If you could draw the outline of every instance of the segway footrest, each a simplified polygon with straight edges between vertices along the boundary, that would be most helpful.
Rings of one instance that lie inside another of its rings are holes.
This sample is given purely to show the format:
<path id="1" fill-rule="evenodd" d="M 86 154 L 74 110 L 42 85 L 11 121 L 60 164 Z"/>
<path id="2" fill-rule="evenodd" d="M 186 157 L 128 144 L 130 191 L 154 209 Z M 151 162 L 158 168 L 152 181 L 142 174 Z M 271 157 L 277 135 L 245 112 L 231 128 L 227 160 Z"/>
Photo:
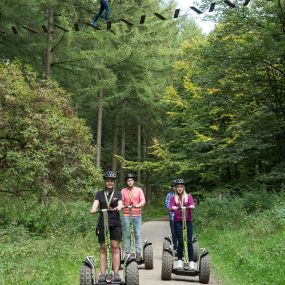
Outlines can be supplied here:
<path id="1" fill-rule="evenodd" d="M 173 268 L 172 273 L 176 275 L 191 276 L 196 276 L 200 273 L 199 272 L 198 270 L 177 269 L 174 269 Z"/>

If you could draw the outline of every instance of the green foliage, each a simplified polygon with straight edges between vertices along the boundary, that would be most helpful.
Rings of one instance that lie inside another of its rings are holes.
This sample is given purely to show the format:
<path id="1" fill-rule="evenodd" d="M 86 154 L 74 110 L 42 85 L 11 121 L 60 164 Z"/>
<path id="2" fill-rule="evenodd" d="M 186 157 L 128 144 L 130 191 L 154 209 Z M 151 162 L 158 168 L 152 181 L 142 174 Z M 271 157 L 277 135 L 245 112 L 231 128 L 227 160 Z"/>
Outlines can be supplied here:
<path id="1" fill-rule="evenodd" d="M 75 235 L 70 235 L 70 232 L 63 232 L 67 228 L 62 229 L 60 236 L 58 232 L 52 233 L 45 237 L 35 237 L 27 232 L 26 229 L 20 226 L 11 226 L 0 230 L 0 255 L 1 259 L 0 270 L 0 283 L 3 284 L 57 284 L 74 284 L 78 283 L 79 274 L 79 270 L 82 264 L 82 260 L 88 255 L 94 255 L 97 263 L 98 259 L 98 244 L 95 238 L 95 231 L 89 229 L 89 233 L 83 236 L 78 233 Z"/>
<path id="2" fill-rule="evenodd" d="M 0 284 L 74 284 L 78 283 L 79 272 L 82 262 L 87 255 L 93 255 L 98 263 L 99 255 L 99 249 L 95 232 L 97 221 L 97 217 L 89 213 L 91 203 L 79 201 L 75 202 L 70 202 L 54 199 L 45 207 L 37 205 L 37 201 L 30 200 L 30 201 L 17 200 L 13 203 L 7 199 L 1 200 L 0 213 L 0 256 L 1 260 L 0 269 Z"/>
<path id="3" fill-rule="evenodd" d="M 109 134 L 111 129 L 127 128 L 128 144 L 126 151 L 126 157 L 132 160 L 137 157 L 137 124 L 141 124 L 143 135 L 149 145 L 153 136 L 159 133 L 163 122 L 163 115 L 160 100 L 165 89 L 173 74 L 172 68 L 173 60 L 179 53 L 179 47 L 183 37 L 191 37 L 201 33 L 194 22 L 189 19 L 185 20 L 182 18 L 175 20 L 162 21 L 152 14 L 155 10 L 165 15 L 173 15 L 174 3 L 168 4 L 150 0 L 144 1 L 115 1 L 110 4 L 112 27 L 112 33 L 107 31 L 102 19 L 98 23 L 101 27 L 102 31 L 97 31 L 86 25 L 92 19 L 99 9 L 98 1 L 85 0 L 73 1 L 69 0 L 61 1 L 57 0 L 49 1 L 22 0 L 17 2 L 1 3 L 1 27 L 9 32 L 13 23 L 19 31 L 17 37 L 11 33 L 4 37 L 0 37 L 0 53 L 3 58 L 11 61 L 16 58 L 31 65 L 40 74 L 46 75 L 46 57 L 47 43 L 46 34 L 32 34 L 22 28 L 23 24 L 32 27 L 36 30 L 41 30 L 41 25 L 47 25 L 48 10 L 52 10 L 54 14 L 54 24 L 61 26 L 70 31 L 64 32 L 54 25 L 52 36 L 52 78 L 72 94 L 72 105 L 80 117 L 85 119 L 95 137 L 97 132 L 98 91 L 103 91 L 103 103 L 102 168 L 106 169 L 111 167 L 111 159 L 113 152 L 113 136 Z M 147 15 L 145 25 L 136 24 L 143 14 Z M 120 21 L 121 17 L 135 24 L 131 27 Z M 80 32 L 74 31 L 74 22 L 79 22 Z"/>
<path id="4" fill-rule="evenodd" d="M 199 233 L 199 244 L 209 250 L 212 262 L 212 267 L 215 268 L 215 273 L 224 284 L 231 284 L 235 285 L 252 284 L 283 284 L 284 268 L 284 260 L 282 257 L 284 250 L 283 238 L 285 233 L 285 218 L 284 207 L 285 199 L 284 194 L 271 194 L 252 192 L 244 195 L 244 197 L 224 197 L 222 200 L 217 198 L 211 198 L 207 199 L 196 208 L 194 216 L 194 231 Z"/>
<path id="5" fill-rule="evenodd" d="M 62 89 L 52 82 L 37 83 L 36 76 L 26 67 L 24 71 L 18 64 L 14 63 L 6 66 L 0 65 L 0 104 L 1 120 L 0 143 L 1 192 L 24 197 L 36 195 L 40 199 L 44 191 L 50 195 L 64 196 L 68 193 L 83 193 L 87 191 L 92 193 L 100 180 L 99 173 L 94 164 L 95 149 L 91 144 L 91 135 L 84 122 L 76 117 L 69 104 L 69 95 Z"/>
<path id="6" fill-rule="evenodd" d="M 12 204 L 7 203 L 8 199 L 1 201 L 0 214 L 0 256 L 1 260 L 0 269 L 0 284 L 59 284 L 78 284 L 79 272 L 82 262 L 87 255 L 94 255 L 97 266 L 99 263 L 99 248 L 95 231 L 98 217 L 89 214 L 90 203 L 80 201 L 74 202 L 62 201 L 55 199 L 45 207 L 36 205 L 34 200 L 24 203 L 22 200 L 16 201 Z M 159 216 L 166 215 L 167 211 L 160 206 L 143 209 L 143 214 L 145 221 Z"/>
<path id="7" fill-rule="evenodd" d="M 285 182 L 284 177 L 284 159 L 285 155 L 284 142 L 285 118 L 284 85 L 285 81 L 284 72 L 285 68 L 284 55 L 284 43 L 285 39 L 283 28 L 284 15 L 280 12 L 283 2 L 277 3 L 257 1 L 250 7 L 233 9 L 223 8 L 216 14 L 219 21 L 215 30 L 206 37 L 196 36 L 184 42 L 181 49 L 181 53 L 174 66 L 173 82 L 169 85 L 162 100 L 165 112 L 168 117 L 164 122 L 165 131 L 160 133 L 156 142 L 152 145 L 161 152 L 153 152 L 155 163 L 143 165 L 146 170 L 151 168 L 168 178 L 170 173 L 184 176 L 189 184 L 207 189 L 230 183 L 235 184 L 251 182 L 255 182 L 256 188 L 262 185 L 268 190 L 277 189 L 281 190 Z"/>
<path id="8" fill-rule="evenodd" d="M 29 232 L 41 236 L 45 236 L 51 234 L 59 235 L 60 233 L 64 233 L 64 235 L 78 235 L 76 234 L 86 235 L 90 229 L 95 230 L 95 226 L 94 225 L 96 221 L 93 216 L 89 215 L 90 203 L 79 201 L 72 202 L 62 201 L 58 199 L 53 199 L 48 205 L 44 206 L 38 205 L 36 200 L 30 199 L 24 202 L 21 200 L 14 201 L 14 203 L 8 203 L 11 201 L 6 197 L 1 203 L 0 214 L 2 226 L 12 225 L 25 227 Z"/>

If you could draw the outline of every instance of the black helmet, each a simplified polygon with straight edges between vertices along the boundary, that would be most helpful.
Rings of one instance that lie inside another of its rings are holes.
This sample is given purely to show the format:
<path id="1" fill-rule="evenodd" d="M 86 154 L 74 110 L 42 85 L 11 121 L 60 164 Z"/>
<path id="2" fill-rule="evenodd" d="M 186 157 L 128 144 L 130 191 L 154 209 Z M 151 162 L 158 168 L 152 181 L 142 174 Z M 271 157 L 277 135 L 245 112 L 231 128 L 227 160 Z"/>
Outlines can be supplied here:
<path id="1" fill-rule="evenodd" d="M 128 173 L 125 177 L 125 182 L 129 179 L 131 178 L 135 180 L 135 175 L 132 173 Z"/>
<path id="2" fill-rule="evenodd" d="M 175 182 L 175 186 L 179 184 L 185 185 L 185 183 L 184 179 L 176 179 Z"/>
<path id="3" fill-rule="evenodd" d="M 176 181 L 177 180 L 172 180 L 171 183 L 171 187 L 174 187 L 176 184 L 175 185 Z"/>
<path id="4" fill-rule="evenodd" d="M 103 174 L 103 178 L 104 180 L 109 179 L 114 179 L 115 181 L 116 177 L 116 173 L 112 171 L 107 171 Z"/>

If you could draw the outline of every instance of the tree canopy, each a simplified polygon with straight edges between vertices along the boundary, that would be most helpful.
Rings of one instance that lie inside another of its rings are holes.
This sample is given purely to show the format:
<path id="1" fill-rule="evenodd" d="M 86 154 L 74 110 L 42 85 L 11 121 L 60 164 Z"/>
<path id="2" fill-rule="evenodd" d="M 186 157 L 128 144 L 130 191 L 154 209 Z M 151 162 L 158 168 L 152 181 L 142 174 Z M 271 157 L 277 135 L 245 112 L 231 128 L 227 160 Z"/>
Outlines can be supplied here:
<path id="1" fill-rule="evenodd" d="M 5 62 L 12 62 L 17 59 L 33 68 L 38 75 L 32 75 L 33 84 L 26 78 L 27 70 L 22 74 L 22 67 L 12 64 L 2 67 L 3 73 L 14 67 L 21 79 L 16 85 L 29 86 L 22 89 L 35 88 L 32 93 L 40 94 L 44 89 L 58 107 L 55 116 L 60 118 L 58 127 L 64 129 L 64 134 L 69 137 L 66 143 L 66 151 L 54 156 L 62 162 L 55 164 L 53 178 L 46 184 L 56 188 L 75 189 L 81 182 L 85 190 L 98 181 L 99 169 L 112 169 L 120 173 L 120 180 L 127 169 L 139 172 L 140 181 L 147 189 L 152 185 L 165 184 L 170 179 L 182 175 L 193 187 L 210 189 L 222 184 L 248 184 L 248 181 L 270 188 L 282 188 L 284 184 L 284 31 L 284 1 L 271 2 L 255 1 L 244 7 L 242 1 L 236 1 L 237 7 L 233 9 L 226 5 L 216 5 L 216 12 L 211 19 L 217 23 L 215 30 L 205 36 L 189 17 L 172 18 L 165 21 L 154 15 L 154 10 L 166 15 L 173 13 L 175 6 L 172 2 L 166 4 L 159 1 L 110 1 L 112 29 L 108 32 L 103 20 L 99 20 L 100 31 L 92 29 L 89 25 L 99 6 L 92 1 L 34 1 L 22 0 L 9 3 L 1 3 L 1 28 L 5 31 L 14 26 L 19 34 L 9 33 L 0 37 L 0 53 Z M 79 160 L 88 155 L 90 164 L 96 157 L 96 164 L 85 165 L 89 174 L 95 171 L 93 182 L 80 179 L 63 184 L 61 179 L 75 175 L 78 165 L 72 171 L 73 161 L 64 171 L 64 158 L 74 157 L 71 145 L 75 148 L 78 141 L 69 136 L 75 129 L 84 133 L 87 151 L 80 148 L 83 156 Z M 53 161 L 49 152 L 55 152 L 65 146 L 58 138 L 46 144 L 40 140 L 40 146 L 33 145 L 31 152 L 39 148 L 46 154 L 44 167 L 33 166 L 37 160 L 30 154 L 31 162 L 24 165 L 32 171 L 40 172 L 38 181 L 49 181 L 44 168 L 52 169 Z M 6 135 L 1 162 L 7 160 L 9 151 L 15 148 L 21 152 L 26 140 L 8 140 Z M 39 129 L 42 137 L 51 132 L 51 126 L 55 127 L 51 117 L 42 125 L 36 120 L 30 119 L 30 124 Z M 30 130 L 28 122 L 21 130 L 27 132 L 28 138 L 39 135 Z M 82 118 L 90 128 L 93 141 L 83 123 L 76 116 Z M 199 8 L 205 10 L 212 2 L 206 0 Z M 138 24 L 142 14 L 147 16 L 144 24 Z M 31 114 L 36 114 L 38 110 L 35 103 L 31 108 Z M 33 28 L 38 34 L 27 30 L 23 25 Z M 80 32 L 75 30 L 74 23 L 78 23 Z M 3 132 L 12 127 L 10 122 Z M 15 115 L 5 113 L 10 119 Z M 13 137 L 18 139 L 18 131 Z M 47 104 L 46 108 L 53 108 Z M 49 143 L 53 145 L 49 150 Z"/>

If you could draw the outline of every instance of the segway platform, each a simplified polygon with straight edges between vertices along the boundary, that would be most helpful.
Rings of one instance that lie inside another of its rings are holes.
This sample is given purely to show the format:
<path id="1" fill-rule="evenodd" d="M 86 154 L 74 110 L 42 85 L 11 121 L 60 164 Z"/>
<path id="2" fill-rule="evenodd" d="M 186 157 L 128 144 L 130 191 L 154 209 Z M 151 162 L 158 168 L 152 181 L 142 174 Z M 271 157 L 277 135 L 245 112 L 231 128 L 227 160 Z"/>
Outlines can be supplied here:
<path id="1" fill-rule="evenodd" d="M 109 282 L 105 281 L 103 282 L 98 282 L 94 284 L 99 285 L 108 285 L 106 284 L 115 285 L 123 285 L 126 283 L 122 281 L 118 282 L 114 281 Z"/>
<path id="2" fill-rule="evenodd" d="M 172 270 L 172 273 L 176 275 L 191 276 L 197 276 L 199 273 L 199 271 L 195 269 L 194 270 L 186 269 L 176 269 L 176 268 Z"/>
<path id="3" fill-rule="evenodd" d="M 105 281 L 103 282 L 98 282 L 94 284 L 99 285 L 108 285 L 106 284 L 115 285 L 122 285 L 126 283 L 122 281 L 118 282 L 113 281 L 109 282 Z"/>

